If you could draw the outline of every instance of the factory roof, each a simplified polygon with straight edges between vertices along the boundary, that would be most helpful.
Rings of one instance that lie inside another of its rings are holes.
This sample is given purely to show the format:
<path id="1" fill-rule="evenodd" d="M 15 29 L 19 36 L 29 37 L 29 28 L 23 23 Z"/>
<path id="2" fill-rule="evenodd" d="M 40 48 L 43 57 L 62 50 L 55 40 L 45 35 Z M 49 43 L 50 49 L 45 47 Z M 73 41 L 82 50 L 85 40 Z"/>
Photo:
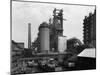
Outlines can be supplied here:
<path id="1" fill-rule="evenodd" d="M 12 50 L 17 50 L 24 49 L 24 43 L 22 42 L 15 42 L 13 39 L 12 41 Z"/>
<path id="2" fill-rule="evenodd" d="M 88 48 L 86 49 L 85 49 L 77 56 L 82 57 L 87 57 L 92 58 L 96 58 L 96 49 L 94 48 Z"/>

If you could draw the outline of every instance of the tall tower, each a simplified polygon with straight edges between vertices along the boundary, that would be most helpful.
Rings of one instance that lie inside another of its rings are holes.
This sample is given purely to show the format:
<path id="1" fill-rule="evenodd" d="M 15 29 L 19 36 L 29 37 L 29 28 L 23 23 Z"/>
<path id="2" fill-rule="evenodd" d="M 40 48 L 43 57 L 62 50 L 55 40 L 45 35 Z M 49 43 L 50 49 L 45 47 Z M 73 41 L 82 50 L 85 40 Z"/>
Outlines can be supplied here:
<path id="1" fill-rule="evenodd" d="M 55 52 L 58 52 L 58 38 L 59 36 L 63 36 L 63 10 L 61 9 L 56 9 L 56 7 L 53 11 L 53 23 L 51 29 L 50 42 L 51 45 L 50 46 L 51 50 Z"/>
<path id="2" fill-rule="evenodd" d="M 31 49 L 31 23 L 28 23 L 28 49 Z"/>
<path id="3" fill-rule="evenodd" d="M 89 13 L 89 16 L 85 16 L 84 20 L 82 21 L 84 22 L 83 25 L 84 25 L 83 28 L 83 33 L 84 31 L 83 35 L 84 41 L 83 39 L 84 43 L 84 44 L 89 45 L 91 47 L 97 48 L 96 47 L 96 9 L 93 14 L 91 13 Z"/>
<path id="4" fill-rule="evenodd" d="M 62 36 L 63 34 L 63 10 L 61 9 L 57 9 L 55 8 L 53 12 L 53 17 L 54 15 L 53 22 L 55 29 L 55 34 L 58 35 Z"/>

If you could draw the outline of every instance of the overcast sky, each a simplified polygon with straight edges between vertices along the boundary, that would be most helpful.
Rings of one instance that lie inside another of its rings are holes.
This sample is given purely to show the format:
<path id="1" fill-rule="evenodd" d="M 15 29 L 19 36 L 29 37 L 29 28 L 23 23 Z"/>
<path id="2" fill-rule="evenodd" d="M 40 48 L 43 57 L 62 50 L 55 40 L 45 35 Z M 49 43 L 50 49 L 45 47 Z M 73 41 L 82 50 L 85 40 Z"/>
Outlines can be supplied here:
<path id="1" fill-rule="evenodd" d="M 65 37 L 66 35 L 68 39 L 74 37 L 75 37 L 81 40 L 82 42 L 83 38 L 83 20 L 85 16 L 89 16 L 88 15 L 91 11 L 93 14 L 95 7 L 93 6 L 84 6 L 74 5 L 70 5 L 54 4 L 39 3 L 29 2 L 17 2 L 13 1 L 12 4 L 12 40 L 16 41 L 17 42 L 23 42 L 25 43 L 25 47 L 28 47 L 28 23 L 29 23 L 33 24 L 31 26 L 31 37 L 33 42 L 34 40 L 37 36 L 38 30 L 39 25 L 44 21 L 48 22 L 50 17 L 51 19 L 52 17 L 54 8 L 61 9 L 63 9 L 63 14 L 64 14 L 63 16 L 65 20 L 66 18 L 66 21 L 64 21 L 63 26 L 64 31 L 63 33 Z"/>

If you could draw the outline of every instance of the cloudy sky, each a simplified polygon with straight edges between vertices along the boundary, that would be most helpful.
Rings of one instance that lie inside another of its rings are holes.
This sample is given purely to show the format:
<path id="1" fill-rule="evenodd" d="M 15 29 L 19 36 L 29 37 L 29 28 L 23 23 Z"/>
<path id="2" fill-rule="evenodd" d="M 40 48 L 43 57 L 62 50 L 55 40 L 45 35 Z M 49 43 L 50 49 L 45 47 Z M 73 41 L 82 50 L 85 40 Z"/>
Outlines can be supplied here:
<path id="1" fill-rule="evenodd" d="M 64 29 L 64 33 L 63 31 L 64 36 L 67 36 L 68 39 L 74 37 L 75 37 L 81 40 L 82 42 L 83 38 L 83 20 L 85 16 L 89 16 L 88 15 L 91 11 L 93 14 L 95 7 L 93 6 L 83 6 L 77 5 L 73 5 L 53 4 L 41 3 L 27 2 L 17 2 L 13 1 L 12 4 L 12 40 L 16 41 L 17 42 L 23 42 L 25 43 L 25 47 L 29 46 L 28 45 L 27 42 L 28 44 L 28 23 L 29 23 L 33 24 L 31 26 L 31 37 L 33 42 L 34 40 L 37 36 L 38 30 L 39 25 L 44 21 L 48 22 L 50 17 L 51 19 L 52 17 L 54 8 L 61 9 L 63 9 L 64 19 L 66 19 L 66 21 L 64 21 L 63 25 Z"/>

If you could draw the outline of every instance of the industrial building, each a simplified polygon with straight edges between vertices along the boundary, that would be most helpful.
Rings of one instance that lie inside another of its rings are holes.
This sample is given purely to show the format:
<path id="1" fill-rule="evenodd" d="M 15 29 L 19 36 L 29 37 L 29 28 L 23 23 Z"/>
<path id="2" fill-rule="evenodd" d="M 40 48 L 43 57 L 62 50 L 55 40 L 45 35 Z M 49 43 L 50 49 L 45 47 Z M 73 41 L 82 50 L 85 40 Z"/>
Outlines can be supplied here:
<path id="1" fill-rule="evenodd" d="M 21 53 L 24 49 L 24 43 L 22 42 L 15 42 L 13 39 L 11 43 L 12 44 L 11 49 L 12 47 L 12 56 L 18 55 L 22 54 Z"/>
<path id="2" fill-rule="evenodd" d="M 66 38 L 63 34 L 63 19 L 64 21 L 63 16 L 63 10 L 61 9 L 57 9 L 55 8 L 53 12 L 53 22 L 51 22 L 51 18 L 50 17 L 49 24 L 45 23 L 47 22 L 43 22 L 42 24 L 40 24 L 38 31 L 39 30 L 38 36 L 36 40 L 32 43 L 32 47 L 33 49 L 37 49 L 38 51 L 36 52 L 42 52 L 40 51 L 42 48 L 42 51 L 44 46 L 45 47 L 47 48 L 45 49 L 44 50 L 48 50 L 50 52 L 60 52 L 58 51 L 59 49 L 57 48 L 61 46 L 58 46 L 60 39 L 65 39 L 65 40 L 62 42 L 66 44 L 63 45 L 67 46 L 67 37 Z M 66 46 L 65 51 L 67 48 Z M 66 42 L 63 42 L 65 41 L 66 39 Z"/>
<path id="3" fill-rule="evenodd" d="M 84 21 L 83 26 L 84 24 L 83 29 L 83 40 L 85 45 L 89 45 L 89 47 L 97 48 L 96 47 L 96 9 L 93 14 L 91 13 L 89 13 L 89 16 L 85 16 L 84 20 L 83 23 Z"/>
<path id="4" fill-rule="evenodd" d="M 13 39 L 12 42 L 12 50 L 24 50 L 24 43 L 22 42 L 15 42 Z"/>

